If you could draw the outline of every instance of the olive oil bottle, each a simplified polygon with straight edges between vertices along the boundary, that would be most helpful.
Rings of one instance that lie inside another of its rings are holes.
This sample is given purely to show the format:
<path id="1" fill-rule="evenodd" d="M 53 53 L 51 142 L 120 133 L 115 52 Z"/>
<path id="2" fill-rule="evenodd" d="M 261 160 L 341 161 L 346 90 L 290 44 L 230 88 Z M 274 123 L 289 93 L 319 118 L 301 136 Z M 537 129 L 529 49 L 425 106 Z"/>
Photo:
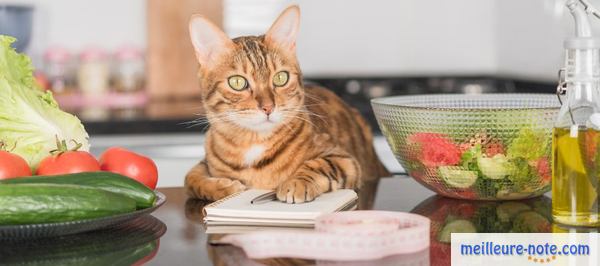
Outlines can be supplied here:
<path id="1" fill-rule="evenodd" d="M 600 226 L 599 214 L 600 174 L 600 39 L 592 37 L 592 31 L 589 15 L 584 5 L 579 1 L 567 1 L 566 5 L 574 18 L 576 37 L 567 39 L 563 44 L 566 50 L 565 67 L 559 73 L 560 79 L 557 91 L 562 106 L 559 112 L 553 133 L 552 188 L 552 211 L 554 222 L 566 225 L 581 226 Z M 561 98 L 562 94 L 566 94 L 566 98 Z"/>
<path id="2" fill-rule="evenodd" d="M 577 130 L 575 138 L 572 134 L 571 129 L 567 128 L 555 128 L 553 134 L 553 188 L 552 192 L 553 206 L 553 217 L 556 222 L 569 225 L 584 226 L 596 226 L 600 225 L 598 199 L 599 178 L 600 172 L 600 153 L 598 153 L 598 149 L 600 142 L 600 132 L 592 129 Z"/>

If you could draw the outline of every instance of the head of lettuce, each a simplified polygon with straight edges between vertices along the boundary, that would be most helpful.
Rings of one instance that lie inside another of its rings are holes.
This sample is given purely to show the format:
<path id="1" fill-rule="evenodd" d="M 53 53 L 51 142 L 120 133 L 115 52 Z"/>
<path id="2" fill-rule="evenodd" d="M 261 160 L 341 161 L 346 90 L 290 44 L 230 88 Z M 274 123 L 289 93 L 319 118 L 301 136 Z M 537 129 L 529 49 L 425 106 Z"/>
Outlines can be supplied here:
<path id="1" fill-rule="evenodd" d="M 56 140 L 65 140 L 70 147 L 82 143 L 80 150 L 89 151 L 88 135 L 79 119 L 75 116 L 60 110 L 50 91 L 44 92 L 34 82 L 32 62 L 26 55 L 17 53 L 11 46 L 15 38 L 8 36 L 0 35 L 0 141 L 4 142 L 11 152 L 19 155 L 25 159 L 34 171 L 42 159 L 50 155 L 50 151 L 57 148 Z"/>

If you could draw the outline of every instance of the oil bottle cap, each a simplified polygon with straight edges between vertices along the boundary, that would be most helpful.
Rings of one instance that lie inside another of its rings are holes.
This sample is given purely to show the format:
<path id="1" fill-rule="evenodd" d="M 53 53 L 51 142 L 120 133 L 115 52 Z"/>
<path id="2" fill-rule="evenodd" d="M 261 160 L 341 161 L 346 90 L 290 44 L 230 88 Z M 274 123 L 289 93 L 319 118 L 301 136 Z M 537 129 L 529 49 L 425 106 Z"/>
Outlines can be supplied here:
<path id="1" fill-rule="evenodd" d="M 600 38 L 588 37 L 576 37 L 572 38 L 569 38 L 564 41 L 564 47 L 567 49 L 600 49 Z"/>
<path id="2" fill-rule="evenodd" d="M 564 43 L 566 49 L 565 66 L 565 80 L 568 82 L 582 82 L 586 83 L 591 82 L 596 82 L 600 81 L 600 38 L 586 37 L 576 37 L 567 39 Z"/>

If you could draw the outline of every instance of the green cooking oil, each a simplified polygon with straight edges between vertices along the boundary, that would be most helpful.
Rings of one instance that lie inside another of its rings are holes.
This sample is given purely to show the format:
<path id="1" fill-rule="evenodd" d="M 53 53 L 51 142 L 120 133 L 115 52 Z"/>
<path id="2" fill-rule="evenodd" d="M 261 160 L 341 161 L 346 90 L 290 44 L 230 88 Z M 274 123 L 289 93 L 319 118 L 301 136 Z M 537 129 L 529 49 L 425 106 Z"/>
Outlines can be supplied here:
<path id="1" fill-rule="evenodd" d="M 578 226 L 600 226 L 598 200 L 600 169 L 600 153 L 598 149 L 600 145 L 600 131 L 589 129 L 575 129 L 572 133 L 570 128 L 554 128 L 552 145 L 553 159 L 552 184 L 552 210 L 554 221 L 562 224 Z"/>

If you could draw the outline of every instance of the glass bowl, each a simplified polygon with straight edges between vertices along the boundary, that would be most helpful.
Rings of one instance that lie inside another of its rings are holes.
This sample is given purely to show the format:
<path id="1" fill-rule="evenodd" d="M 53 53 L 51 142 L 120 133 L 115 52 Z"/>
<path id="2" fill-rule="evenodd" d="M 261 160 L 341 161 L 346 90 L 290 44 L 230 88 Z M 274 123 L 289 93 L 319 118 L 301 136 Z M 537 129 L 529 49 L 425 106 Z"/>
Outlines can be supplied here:
<path id="1" fill-rule="evenodd" d="M 410 176 L 428 188 L 441 195 L 454 198 L 482 200 L 499 200 L 522 199 L 538 196 L 551 189 L 551 139 L 552 129 L 561 105 L 554 94 L 492 94 L 472 95 L 450 94 L 434 94 L 432 95 L 398 96 L 373 99 L 371 103 L 380 128 L 397 159 Z"/>

